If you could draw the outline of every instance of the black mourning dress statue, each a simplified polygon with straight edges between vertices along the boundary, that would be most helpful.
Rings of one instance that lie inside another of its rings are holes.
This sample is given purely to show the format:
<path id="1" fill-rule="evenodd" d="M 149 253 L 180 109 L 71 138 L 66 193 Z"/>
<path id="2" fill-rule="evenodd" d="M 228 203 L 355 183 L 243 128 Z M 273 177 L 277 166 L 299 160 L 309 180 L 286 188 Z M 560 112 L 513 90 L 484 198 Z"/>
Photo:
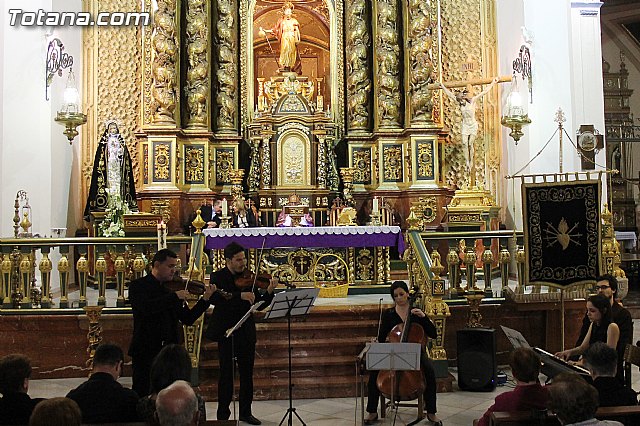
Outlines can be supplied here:
<path id="1" fill-rule="evenodd" d="M 111 120 L 106 123 L 106 127 L 100 139 L 95 155 L 89 192 L 84 214 L 84 220 L 89 221 L 91 212 L 104 212 L 109 205 L 109 197 L 118 196 L 128 206 L 131 211 L 138 211 L 137 205 L 132 163 L 127 147 L 115 121 Z"/>

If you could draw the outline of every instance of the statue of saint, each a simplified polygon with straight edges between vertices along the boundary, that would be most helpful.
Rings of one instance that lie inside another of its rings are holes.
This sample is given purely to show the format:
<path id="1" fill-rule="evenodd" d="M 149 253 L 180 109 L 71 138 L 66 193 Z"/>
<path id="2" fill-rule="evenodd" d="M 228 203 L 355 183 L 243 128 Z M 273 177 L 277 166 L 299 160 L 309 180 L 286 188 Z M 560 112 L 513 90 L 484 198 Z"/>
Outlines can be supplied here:
<path id="1" fill-rule="evenodd" d="M 302 72 L 302 67 L 297 45 L 300 41 L 300 26 L 298 21 L 292 15 L 294 6 L 289 0 L 283 4 L 283 14 L 272 29 L 264 29 L 260 27 L 259 35 L 264 36 L 268 33 L 274 34 L 280 43 L 280 54 L 278 63 L 281 71 L 289 71 L 296 72 L 299 76 Z"/>
<path id="2" fill-rule="evenodd" d="M 473 86 L 469 83 L 461 92 L 455 93 L 448 89 L 445 85 L 440 82 L 437 83 L 438 87 L 442 89 L 448 96 L 457 102 L 460 107 L 462 117 L 461 124 L 461 133 L 466 165 L 466 176 L 472 181 L 471 174 L 472 166 L 475 159 L 475 141 L 478 131 L 478 123 L 476 119 L 476 101 L 489 92 L 493 86 L 499 82 L 499 78 L 494 78 L 485 90 L 474 96 L 473 93 Z"/>
<path id="3" fill-rule="evenodd" d="M 119 131 L 117 123 L 113 120 L 106 122 L 106 127 L 100 139 L 95 155 L 89 193 L 84 213 L 84 219 L 89 221 L 91 212 L 105 211 L 109 204 L 110 198 L 118 197 L 132 211 L 137 211 L 135 184 L 131 159 L 125 142 Z"/>

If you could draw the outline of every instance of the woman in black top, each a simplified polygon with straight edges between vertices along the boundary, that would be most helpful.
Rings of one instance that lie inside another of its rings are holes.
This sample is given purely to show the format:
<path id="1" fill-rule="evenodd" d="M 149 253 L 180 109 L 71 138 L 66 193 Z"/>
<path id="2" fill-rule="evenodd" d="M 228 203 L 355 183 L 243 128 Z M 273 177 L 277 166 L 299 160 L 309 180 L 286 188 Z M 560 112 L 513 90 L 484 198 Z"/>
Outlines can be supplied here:
<path id="1" fill-rule="evenodd" d="M 620 331 L 618 325 L 612 321 L 611 309 L 612 311 L 611 303 L 605 296 L 598 294 L 589 297 L 586 304 L 587 310 L 587 315 L 591 323 L 585 337 L 580 345 L 574 348 L 556 353 L 556 355 L 566 360 L 573 356 L 581 355 L 588 349 L 590 345 L 596 342 L 604 342 L 611 348 L 616 349 L 620 335 Z M 577 364 L 582 365 L 582 360 L 578 360 Z"/>
<path id="2" fill-rule="evenodd" d="M 388 334 L 397 324 L 404 323 L 409 313 L 409 291 L 406 283 L 402 281 L 394 281 L 389 290 L 395 302 L 394 307 L 387 310 L 383 314 L 378 337 L 378 342 L 382 343 L 386 342 Z M 443 425 L 436 415 L 436 388 L 435 375 L 432 363 L 424 352 L 421 358 L 421 368 L 424 375 L 426 386 L 424 393 L 424 398 L 428 420 L 436 425 Z M 369 413 L 365 420 L 365 424 L 373 424 L 378 418 L 377 410 L 380 393 L 376 385 L 378 371 L 371 371 L 369 376 L 367 411 Z M 421 309 L 414 307 L 410 313 L 412 322 L 421 326 L 428 337 L 433 338 L 437 337 L 436 327 Z"/>

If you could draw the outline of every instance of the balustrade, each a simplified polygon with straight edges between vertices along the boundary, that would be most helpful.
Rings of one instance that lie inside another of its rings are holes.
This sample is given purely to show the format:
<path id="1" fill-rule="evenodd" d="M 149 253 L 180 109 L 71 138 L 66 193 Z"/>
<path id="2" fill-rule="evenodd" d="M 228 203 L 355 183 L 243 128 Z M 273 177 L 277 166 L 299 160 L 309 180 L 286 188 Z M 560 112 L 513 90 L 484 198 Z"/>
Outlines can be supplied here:
<path id="1" fill-rule="evenodd" d="M 143 275 L 146 266 L 145 255 L 147 259 L 156 252 L 157 238 L 151 237 L 97 238 L 14 238 L 0 239 L 0 292 L 1 310 L 7 312 L 35 312 L 42 309 L 60 309 L 83 308 L 90 305 L 107 307 L 107 287 L 111 282 L 115 283 L 116 295 L 114 308 L 125 308 L 125 288 L 130 281 Z M 191 237 L 172 236 L 167 238 L 169 246 L 179 253 L 186 253 L 185 246 L 191 243 Z M 97 300 L 88 301 L 87 288 L 91 285 L 97 285 Z M 53 274 L 57 274 L 59 288 L 52 295 Z M 69 297 L 70 290 L 77 288 L 78 294 L 72 303 Z M 51 258 L 57 250 L 60 258 L 55 265 Z"/>

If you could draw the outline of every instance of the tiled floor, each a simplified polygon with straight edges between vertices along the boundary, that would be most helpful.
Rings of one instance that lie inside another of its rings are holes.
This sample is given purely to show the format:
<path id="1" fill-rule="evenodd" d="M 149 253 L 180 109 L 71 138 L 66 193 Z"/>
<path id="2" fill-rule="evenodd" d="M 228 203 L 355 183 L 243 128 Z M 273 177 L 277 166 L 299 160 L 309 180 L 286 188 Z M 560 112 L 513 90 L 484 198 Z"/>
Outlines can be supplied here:
<path id="1" fill-rule="evenodd" d="M 511 389 L 514 382 L 510 381 L 504 386 L 498 387 L 494 392 L 467 392 L 456 390 L 455 392 L 438 394 L 438 414 L 446 426 L 463 425 L 467 426 L 472 424 L 473 419 L 478 418 L 492 403 L 496 395 Z M 294 400 L 293 404 L 298 414 L 306 424 L 316 426 L 335 426 L 360 425 L 360 400 L 356 398 L 334 398 L 336 399 Z M 33 380 L 30 385 L 30 394 L 34 397 L 46 397 L 62 396 L 85 380 L 77 379 Z M 253 405 L 253 414 L 261 420 L 265 426 L 279 425 L 287 413 L 289 400 L 278 400 L 276 401 L 256 401 Z M 416 409 L 400 408 L 395 419 L 395 425 L 405 425 L 415 419 Z M 370 303 L 377 303 L 381 295 L 370 296 L 350 296 L 347 304 Z M 209 402 L 207 406 L 207 419 L 215 419 L 216 402 Z M 318 304 L 347 303 L 347 299 L 318 299 Z M 634 368 L 633 389 L 640 389 L 640 373 Z M 385 420 L 377 423 L 381 425 L 394 425 L 394 417 L 391 413 Z M 628 303 L 630 307 L 640 299 L 637 294 L 631 294 Z M 634 335 L 640 338 L 640 321 L 636 320 L 634 326 Z M 131 385 L 131 377 L 125 377 L 120 380 L 126 387 Z M 302 424 L 294 415 L 292 425 Z M 385 303 L 391 303 L 390 298 L 385 295 Z M 424 420 L 418 424 L 429 425 L 428 421 Z M 456 371 L 452 368 L 451 372 L 455 377 Z M 508 368 L 502 368 L 505 372 L 509 373 Z M 285 418 L 284 424 L 289 424 Z"/>

